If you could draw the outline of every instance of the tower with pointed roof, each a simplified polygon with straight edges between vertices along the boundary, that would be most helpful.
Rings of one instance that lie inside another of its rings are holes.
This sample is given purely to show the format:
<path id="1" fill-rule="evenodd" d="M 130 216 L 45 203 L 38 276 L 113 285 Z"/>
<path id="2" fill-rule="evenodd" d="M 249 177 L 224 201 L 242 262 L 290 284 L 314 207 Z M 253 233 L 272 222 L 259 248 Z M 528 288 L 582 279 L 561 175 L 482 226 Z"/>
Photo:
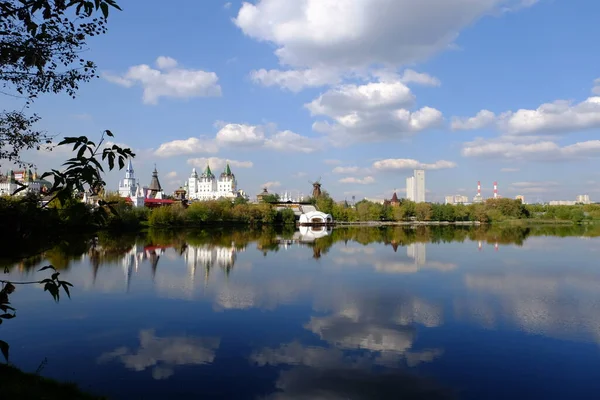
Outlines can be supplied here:
<path id="1" fill-rule="evenodd" d="M 132 198 L 136 195 L 137 187 L 134 171 L 131 159 L 129 159 L 128 164 L 126 170 L 125 177 L 119 184 L 119 195 L 122 197 L 128 197 Z"/>
<path id="2" fill-rule="evenodd" d="M 148 198 L 157 199 L 162 199 L 163 195 L 162 187 L 161 186 L 158 177 L 158 173 L 155 165 L 150 184 L 148 187 L 148 192 L 147 196 Z"/>

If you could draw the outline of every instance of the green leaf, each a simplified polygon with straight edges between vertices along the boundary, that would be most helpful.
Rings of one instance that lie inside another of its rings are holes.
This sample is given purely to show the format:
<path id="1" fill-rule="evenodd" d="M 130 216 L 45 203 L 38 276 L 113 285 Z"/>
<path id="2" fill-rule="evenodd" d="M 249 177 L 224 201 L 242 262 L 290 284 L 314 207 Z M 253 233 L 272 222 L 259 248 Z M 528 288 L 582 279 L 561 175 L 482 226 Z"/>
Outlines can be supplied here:
<path id="1" fill-rule="evenodd" d="M 8 343 L 4 342 L 5 341 L 0 340 L 0 350 L 2 353 L 6 361 L 8 362 L 9 358 L 9 347 Z"/>
<path id="2" fill-rule="evenodd" d="M 2 314 L 1 313 L 0 318 L 5 319 L 11 319 L 15 317 L 16 316 L 15 314 L 5 313 L 6 314 Z"/>
<path id="3" fill-rule="evenodd" d="M 61 273 L 57 272 L 53 274 L 52 274 L 51 278 L 52 280 L 56 280 L 60 274 Z"/>
<path id="4" fill-rule="evenodd" d="M 46 266 L 45 266 L 38 270 L 38 272 L 45 271 L 43 270 L 51 269 L 55 271 L 56 271 L 56 268 L 54 266 L 50 265 Z"/>
<path id="5" fill-rule="evenodd" d="M 106 130 L 105 132 L 107 136 L 112 137 L 114 137 L 114 135 L 110 130 Z"/>
<path id="6" fill-rule="evenodd" d="M 101 3 L 100 6 L 103 15 L 106 19 L 108 17 L 109 11 L 108 4 L 104 3 Z"/>
<path id="7" fill-rule="evenodd" d="M 67 284 L 65 283 L 67 282 L 61 282 L 61 285 L 65 291 L 68 297 L 71 298 L 70 296 L 70 292 Z"/>
<path id="8" fill-rule="evenodd" d="M 15 308 L 12 307 L 5 304 L 1 305 L 0 304 L 0 309 L 5 312 L 9 311 L 7 310 L 15 311 Z"/>

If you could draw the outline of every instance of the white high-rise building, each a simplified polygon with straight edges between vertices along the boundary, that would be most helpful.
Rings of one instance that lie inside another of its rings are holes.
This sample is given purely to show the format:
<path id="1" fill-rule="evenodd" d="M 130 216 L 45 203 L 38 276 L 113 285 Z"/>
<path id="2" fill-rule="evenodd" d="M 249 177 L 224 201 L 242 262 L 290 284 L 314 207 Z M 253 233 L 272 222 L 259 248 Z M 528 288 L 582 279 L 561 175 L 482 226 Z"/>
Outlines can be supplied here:
<path id="1" fill-rule="evenodd" d="M 590 204 L 591 202 L 589 195 L 585 194 L 586 195 L 577 195 L 576 198 L 576 202 L 579 203 L 586 204 Z"/>
<path id="2" fill-rule="evenodd" d="M 406 179 L 406 189 L 407 193 L 406 197 L 407 199 L 418 203 L 425 202 L 425 170 L 414 170 L 414 176 L 410 177 Z"/>
<path id="3" fill-rule="evenodd" d="M 425 201 L 425 170 L 414 170 L 415 186 L 415 202 L 420 203 Z"/>
<path id="4" fill-rule="evenodd" d="M 414 177 L 410 177 L 406 179 L 406 189 L 407 195 L 406 193 L 406 198 L 411 201 L 415 201 L 415 179 Z"/>

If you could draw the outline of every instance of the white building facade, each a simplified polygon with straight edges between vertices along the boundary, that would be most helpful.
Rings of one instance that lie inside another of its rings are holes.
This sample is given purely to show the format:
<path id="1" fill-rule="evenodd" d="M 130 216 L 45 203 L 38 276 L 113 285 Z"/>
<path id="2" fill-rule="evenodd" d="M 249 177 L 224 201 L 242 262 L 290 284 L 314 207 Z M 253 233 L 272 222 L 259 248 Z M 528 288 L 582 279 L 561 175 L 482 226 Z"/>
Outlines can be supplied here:
<path id="1" fill-rule="evenodd" d="M 407 193 L 406 198 L 417 203 L 425 202 L 425 170 L 414 170 L 414 175 L 406 179 L 406 187 Z"/>
<path id="2" fill-rule="evenodd" d="M 239 196 L 235 175 L 231 171 L 228 162 L 225 168 L 218 178 L 212 172 L 208 164 L 203 173 L 199 176 L 194 167 L 185 187 L 188 199 L 201 201 L 214 200 L 221 198 L 233 199 Z"/>
<path id="3" fill-rule="evenodd" d="M 139 184 L 135 178 L 134 171 L 131 160 L 130 158 L 126 170 L 125 178 L 119 182 L 119 193 L 120 197 L 131 197 L 131 198 L 135 197 Z"/>

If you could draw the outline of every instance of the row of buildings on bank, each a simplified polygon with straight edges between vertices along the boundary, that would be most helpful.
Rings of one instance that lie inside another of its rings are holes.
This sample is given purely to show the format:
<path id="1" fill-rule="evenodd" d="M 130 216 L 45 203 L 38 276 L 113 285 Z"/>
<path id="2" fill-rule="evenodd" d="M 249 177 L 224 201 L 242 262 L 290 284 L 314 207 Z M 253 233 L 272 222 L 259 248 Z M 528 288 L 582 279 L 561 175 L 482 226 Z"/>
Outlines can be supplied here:
<path id="1" fill-rule="evenodd" d="M 23 170 L 17 171 L 11 170 L 5 175 L 0 174 L 0 196 L 12 195 L 19 189 L 24 188 L 18 193 L 22 194 L 33 193 L 38 194 L 42 194 L 47 191 L 52 187 L 52 183 L 44 179 L 42 179 L 37 175 L 37 171 L 32 172 L 30 168 L 29 170 Z"/>

